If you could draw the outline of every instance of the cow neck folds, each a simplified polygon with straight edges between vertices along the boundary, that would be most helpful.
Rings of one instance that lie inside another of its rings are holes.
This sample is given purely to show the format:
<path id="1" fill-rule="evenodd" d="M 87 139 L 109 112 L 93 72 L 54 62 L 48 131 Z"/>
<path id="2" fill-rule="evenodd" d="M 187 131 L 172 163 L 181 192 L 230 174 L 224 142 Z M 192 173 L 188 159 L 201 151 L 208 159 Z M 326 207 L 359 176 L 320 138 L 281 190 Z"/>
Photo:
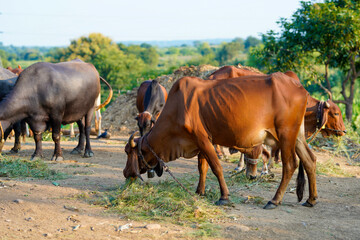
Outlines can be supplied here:
<path id="1" fill-rule="evenodd" d="M 142 144 L 143 140 L 144 142 L 147 146 L 147 147 L 153 155 L 157 160 L 161 167 L 162 166 L 164 165 L 164 161 L 157 155 L 151 147 L 148 142 L 147 137 L 148 134 L 145 135 L 139 139 L 138 144 L 138 156 L 144 165 L 149 169 L 153 169 L 158 165 L 156 164 L 153 166 L 152 166 L 147 162 L 146 162 L 145 158 L 142 153 Z"/>

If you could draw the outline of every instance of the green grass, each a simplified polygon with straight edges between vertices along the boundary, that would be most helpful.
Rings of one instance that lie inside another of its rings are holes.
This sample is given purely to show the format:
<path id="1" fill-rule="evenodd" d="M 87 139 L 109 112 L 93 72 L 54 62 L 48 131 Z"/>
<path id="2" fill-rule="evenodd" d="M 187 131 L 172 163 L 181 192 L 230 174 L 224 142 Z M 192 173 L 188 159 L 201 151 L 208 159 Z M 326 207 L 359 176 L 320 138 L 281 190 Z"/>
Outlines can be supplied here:
<path id="1" fill-rule="evenodd" d="M 68 177 L 66 174 L 50 169 L 49 169 L 48 165 L 41 160 L 37 160 L 31 161 L 18 158 L 12 158 L 0 155 L 0 177 L 19 178 L 28 178 L 26 177 L 41 179 L 55 180 L 64 179 Z"/>
<path id="2" fill-rule="evenodd" d="M 195 196 L 195 198 L 191 196 L 176 183 L 172 180 L 160 181 L 156 183 L 143 183 L 138 180 L 132 182 L 129 180 L 118 189 L 114 191 L 104 192 L 99 192 L 88 194 L 82 194 L 80 197 L 93 204 L 103 206 L 113 213 L 116 213 L 125 218 L 140 221 L 154 221 L 167 222 L 183 226 L 194 228 L 194 232 L 190 233 L 199 236 L 207 237 L 214 236 L 219 236 L 219 228 L 217 224 L 212 224 L 212 222 L 225 218 L 225 214 L 222 207 L 216 206 L 213 200 L 218 193 L 211 194 L 206 197 Z M 190 182 L 191 178 L 182 178 L 178 180 L 193 192 L 194 187 Z"/>
<path id="3" fill-rule="evenodd" d="M 317 174 L 323 175 L 338 176 L 347 177 L 351 177 L 352 175 L 345 172 L 341 167 L 336 165 L 334 161 L 331 159 L 323 163 L 321 163 L 317 162 L 316 171 Z"/>
<path id="4" fill-rule="evenodd" d="M 92 204 L 102 206 L 108 209 L 109 212 L 118 214 L 121 218 L 139 221 L 155 221 L 169 223 L 189 227 L 194 230 L 187 234 L 192 237 L 221 237 L 221 227 L 218 223 L 229 217 L 224 211 L 229 207 L 219 207 L 214 204 L 220 197 L 218 181 L 212 173 L 209 172 L 206 183 L 205 196 L 201 197 L 197 195 L 193 197 L 183 189 L 173 180 L 160 180 L 157 182 L 140 182 L 139 180 L 133 181 L 128 180 L 117 189 L 105 192 L 88 192 L 73 196 L 78 199 L 82 199 Z M 253 181 L 246 179 L 244 172 L 235 176 L 231 177 L 227 174 L 226 181 L 229 187 L 231 194 L 230 200 L 234 203 L 241 204 L 248 204 L 263 205 L 266 201 L 260 196 L 249 196 L 245 197 L 237 194 L 243 192 L 238 188 L 250 188 L 254 187 L 267 188 L 272 181 L 275 181 L 273 176 L 259 178 Z M 177 179 L 191 192 L 195 191 L 198 181 L 198 174 L 192 173 Z"/>

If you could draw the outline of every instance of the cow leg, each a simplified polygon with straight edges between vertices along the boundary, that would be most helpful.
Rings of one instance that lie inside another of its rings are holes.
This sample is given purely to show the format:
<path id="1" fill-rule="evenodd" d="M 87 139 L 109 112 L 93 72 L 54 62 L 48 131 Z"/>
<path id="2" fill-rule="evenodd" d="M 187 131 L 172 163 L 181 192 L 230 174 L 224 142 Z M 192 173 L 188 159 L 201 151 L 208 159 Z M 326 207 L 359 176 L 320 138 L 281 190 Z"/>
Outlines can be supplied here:
<path id="1" fill-rule="evenodd" d="M 101 120 L 102 116 L 101 115 L 100 110 L 96 110 L 98 111 L 95 111 L 95 129 L 97 133 L 97 136 L 100 136 L 102 132 L 101 127 Z"/>
<path id="2" fill-rule="evenodd" d="M 300 159 L 304 167 L 308 177 L 309 191 L 309 197 L 305 203 L 304 202 L 303 206 L 311 207 L 315 205 L 316 204 L 316 200 L 318 196 L 317 194 L 316 179 L 316 158 L 314 154 L 311 151 L 306 142 L 305 138 L 301 139 L 298 139 L 298 140 L 296 144 L 296 152 Z"/>
<path id="3" fill-rule="evenodd" d="M 233 170 L 240 172 L 241 172 L 245 170 L 244 155 L 245 154 L 241 153 L 237 167 Z"/>
<path id="4" fill-rule="evenodd" d="M 203 154 L 199 152 L 198 157 L 198 167 L 200 178 L 199 176 L 199 181 L 196 193 L 202 196 L 205 195 L 205 185 L 208 168 L 209 166 Z"/>
<path id="5" fill-rule="evenodd" d="M 220 199 L 216 202 L 216 205 L 225 205 L 230 203 L 229 198 L 229 191 L 226 184 L 223 173 L 223 170 L 219 160 L 217 157 L 216 153 L 213 146 L 210 141 L 199 141 L 198 145 L 200 149 L 207 161 L 210 166 L 212 171 L 217 178 L 219 182 L 221 195 Z"/>
<path id="6" fill-rule="evenodd" d="M 90 110 L 85 117 L 85 131 L 86 143 L 84 157 L 89 158 L 87 157 L 92 157 L 94 156 L 94 152 L 93 154 L 90 143 L 90 138 L 91 126 L 91 122 L 93 114 L 93 109 Z"/>
<path id="7" fill-rule="evenodd" d="M 71 123 L 70 126 L 70 137 L 75 137 L 74 127 L 74 123 Z"/>
<path id="8" fill-rule="evenodd" d="M 268 164 L 267 166 L 269 159 L 271 159 L 271 156 L 269 152 L 270 151 L 267 151 L 263 146 L 262 148 L 262 152 L 263 166 L 262 170 L 261 175 L 265 175 L 268 174 Z"/>
<path id="9" fill-rule="evenodd" d="M 63 160 L 63 156 L 60 143 L 61 135 L 60 133 L 61 129 L 61 121 L 57 120 L 54 120 L 52 123 L 52 138 L 55 144 L 54 154 L 53 155 L 51 160 L 54 161 L 61 161 Z"/>
<path id="10" fill-rule="evenodd" d="M 85 131 L 83 122 L 84 118 L 82 118 L 76 122 L 78 126 L 79 130 L 79 138 L 78 145 L 72 150 L 70 154 L 81 154 L 84 149 L 85 139 Z"/>
<path id="11" fill-rule="evenodd" d="M 216 153 L 219 159 L 223 159 L 224 155 L 223 155 L 221 150 L 220 147 L 221 149 L 220 145 L 215 144 L 214 146 L 213 144 Z"/>
<path id="12" fill-rule="evenodd" d="M 268 202 L 264 209 L 273 209 L 277 207 L 277 205 L 281 204 L 281 201 L 283 197 L 289 182 L 294 172 L 297 167 L 296 157 L 294 149 L 296 139 L 292 140 L 284 138 L 281 143 L 282 163 L 282 178 L 279 186 L 275 195 L 272 200 Z"/>
<path id="13" fill-rule="evenodd" d="M 21 148 L 20 138 L 21 132 L 21 125 L 20 121 L 18 122 L 16 122 L 13 126 L 13 127 L 15 134 L 15 139 L 13 148 L 10 151 L 10 153 L 18 153 Z"/>

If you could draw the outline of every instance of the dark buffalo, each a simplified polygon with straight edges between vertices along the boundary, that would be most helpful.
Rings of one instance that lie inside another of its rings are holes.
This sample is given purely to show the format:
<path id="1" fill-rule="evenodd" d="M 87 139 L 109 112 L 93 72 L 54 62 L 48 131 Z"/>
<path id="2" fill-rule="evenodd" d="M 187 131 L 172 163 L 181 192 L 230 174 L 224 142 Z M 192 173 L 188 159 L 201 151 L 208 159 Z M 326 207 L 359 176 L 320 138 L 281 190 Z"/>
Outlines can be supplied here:
<path id="1" fill-rule="evenodd" d="M 149 80 L 143 82 L 140 86 L 137 93 L 137 100 L 136 105 L 139 112 L 138 116 L 136 118 L 141 135 L 143 135 L 150 131 L 151 128 L 160 114 L 165 103 L 167 99 L 167 93 L 166 89 L 155 80 Z"/>
<path id="2" fill-rule="evenodd" d="M 0 68 L 0 101 L 2 101 L 5 97 L 13 88 L 17 80 L 18 76 L 10 71 L 6 69 L 2 68 Z M 14 146 L 11 150 L 12 153 L 16 153 L 20 150 L 21 146 L 20 140 L 21 130 L 21 124 L 24 128 L 24 124 L 19 121 L 11 125 L 5 129 L 3 129 L 4 133 L 4 141 L 5 141 L 12 130 L 14 130 L 15 134 L 15 139 Z M 0 142 L 0 153 L 2 150 L 4 142 Z"/>
<path id="3" fill-rule="evenodd" d="M 46 130 L 52 128 L 52 138 L 55 143 L 55 148 L 52 160 L 63 160 L 60 144 L 60 129 L 62 124 L 68 124 L 73 122 L 77 122 L 80 131 L 79 144 L 71 153 L 80 153 L 84 148 L 86 138 L 86 143 L 84 157 L 89 157 L 93 156 L 90 144 L 90 129 L 91 121 L 95 107 L 95 101 L 100 92 L 100 78 L 110 88 L 111 92 L 106 102 L 97 108 L 100 108 L 110 101 L 112 94 L 112 90 L 109 84 L 105 80 L 101 78 L 93 65 L 79 60 L 59 63 L 36 63 L 25 69 L 20 75 L 13 89 L 4 100 L 0 102 L 0 118 L 2 127 L 5 129 L 14 122 L 25 119 L 33 132 L 36 145 L 36 149 L 31 158 L 42 157 L 42 133 Z"/>

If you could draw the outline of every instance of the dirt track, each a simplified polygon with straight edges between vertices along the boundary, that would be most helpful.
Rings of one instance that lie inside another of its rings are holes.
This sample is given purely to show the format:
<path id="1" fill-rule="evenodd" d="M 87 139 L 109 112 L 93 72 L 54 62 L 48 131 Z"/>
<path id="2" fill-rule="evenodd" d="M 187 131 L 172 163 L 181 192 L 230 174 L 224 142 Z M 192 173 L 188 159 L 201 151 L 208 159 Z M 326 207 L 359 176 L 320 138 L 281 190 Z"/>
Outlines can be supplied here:
<path id="1" fill-rule="evenodd" d="M 164 222 L 155 222 L 161 225 L 160 229 L 150 230 L 142 227 L 150 223 L 130 221 L 123 219 L 118 215 L 109 213 L 102 207 L 91 205 L 83 199 L 73 197 L 91 191 L 104 191 L 115 189 L 125 181 L 122 171 L 126 161 L 126 155 L 123 150 L 127 136 L 123 137 L 113 137 L 109 140 L 98 140 L 92 139 L 92 147 L 96 157 L 88 159 L 68 154 L 77 143 L 73 141 L 62 142 L 65 161 L 60 163 L 47 162 L 53 168 L 72 175 L 71 178 L 55 181 L 60 185 L 55 187 L 50 180 L 23 180 L 0 178 L 0 239 L 93 239 L 192 239 L 189 234 L 193 229 L 171 224 Z M 360 167 L 347 165 L 346 159 L 332 156 L 325 152 L 315 152 L 320 163 L 331 159 L 341 167 L 350 177 L 338 177 L 322 175 L 317 175 L 319 199 L 318 203 L 313 209 L 302 207 L 296 200 L 296 195 L 290 192 L 286 193 L 281 206 L 274 210 L 267 211 L 262 209 L 262 205 L 252 202 L 235 205 L 235 208 L 226 208 L 227 214 L 232 216 L 229 220 L 219 224 L 222 230 L 221 239 L 229 238 L 234 239 L 359 239 L 360 233 Z M 258 196 L 264 198 L 265 202 L 271 199 L 275 193 L 278 182 L 274 182 L 269 189 L 256 185 L 250 188 L 233 188 L 231 194 L 245 196 Z M 168 164 L 177 176 L 188 173 L 196 173 L 196 159 L 179 159 Z M 29 139 L 19 155 L 28 159 L 34 150 L 33 140 Z M 50 160 L 53 149 L 53 142 L 44 142 L 44 150 L 45 160 Z M 119 226 L 132 222 L 133 228 L 121 232 L 115 231 Z M 228 171 L 234 168 L 234 164 L 223 162 L 224 171 Z M 277 180 L 281 175 L 281 167 L 274 170 Z M 12 141 L 8 141 L 4 148 L 5 152 L 11 148 Z M 295 185 L 295 175 L 289 187 L 289 189 Z M 73 226 L 82 225 L 74 232 Z M 20 203 L 13 202 L 20 198 Z M 308 193 L 306 188 L 305 198 Z"/>

